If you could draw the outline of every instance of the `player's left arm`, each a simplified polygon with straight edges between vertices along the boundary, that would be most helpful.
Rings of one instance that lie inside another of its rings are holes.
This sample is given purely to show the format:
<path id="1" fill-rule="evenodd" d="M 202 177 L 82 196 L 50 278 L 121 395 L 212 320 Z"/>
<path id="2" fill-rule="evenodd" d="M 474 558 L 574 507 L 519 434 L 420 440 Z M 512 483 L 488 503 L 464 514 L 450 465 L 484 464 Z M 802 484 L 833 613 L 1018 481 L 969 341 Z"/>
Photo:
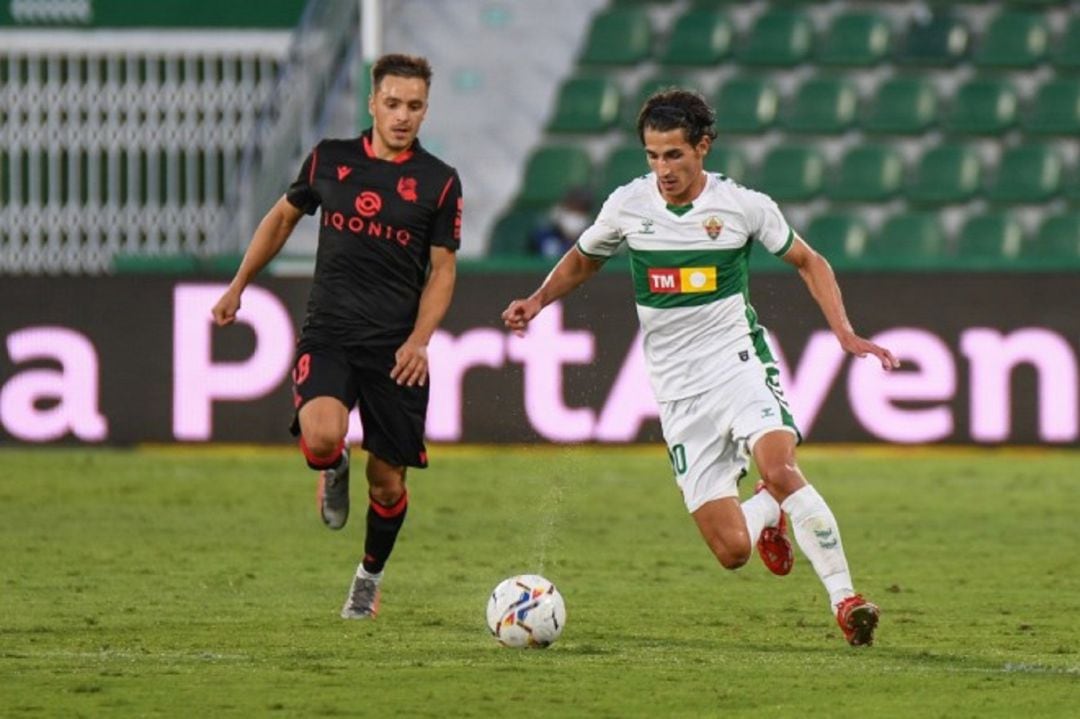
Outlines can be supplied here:
<path id="1" fill-rule="evenodd" d="M 391 371 L 391 378 L 399 384 L 408 386 L 425 385 L 428 374 L 428 357 L 427 348 L 431 337 L 444 317 L 451 303 L 456 277 L 456 254 L 452 249 L 434 245 L 431 249 L 431 271 L 420 298 L 417 320 L 411 334 L 395 353 L 395 365 Z"/>
<path id="2" fill-rule="evenodd" d="M 812 296 L 821 309 L 830 327 L 845 351 L 861 358 L 871 354 L 878 358 L 886 371 L 899 367 L 899 363 L 891 351 L 856 334 L 849 320 L 843 303 L 841 291 L 831 267 L 827 260 L 808 245 L 802 238 L 795 234 L 793 244 L 782 258 L 797 269 Z"/>

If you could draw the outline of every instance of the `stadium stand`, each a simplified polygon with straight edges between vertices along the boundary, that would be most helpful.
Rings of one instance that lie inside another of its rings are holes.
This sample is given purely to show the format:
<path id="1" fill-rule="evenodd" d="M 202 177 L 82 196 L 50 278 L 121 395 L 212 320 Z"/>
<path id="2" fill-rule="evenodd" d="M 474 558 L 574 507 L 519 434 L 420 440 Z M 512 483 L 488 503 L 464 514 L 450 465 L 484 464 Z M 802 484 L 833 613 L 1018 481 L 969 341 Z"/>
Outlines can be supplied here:
<path id="1" fill-rule="evenodd" d="M 646 168 L 635 134 L 637 110 L 652 91 L 675 84 L 700 90 L 716 109 L 719 136 L 705 166 L 774 195 L 795 224 L 843 268 L 880 268 L 894 261 L 904 266 L 1003 266 L 1035 254 L 1050 232 L 1069 230 L 1068 222 L 1060 219 L 1043 232 L 1044 219 L 1080 204 L 1080 42 L 1080 24 L 1063 1 L 932 3 L 900 0 L 884 3 L 760 0 L 742 4 L 725 0 L 614 0 L 594 18 L 576 73 L 599 67 L 622 91 L 619 127 L 578 139 L 593 166 L 598 199 Z M 634 57 L 597 62 L 596 42 L 613 15 L 632 30 L 618 52 L 635 45 Z"/>
<path id="2" fill-rule="evenodd" d="M 224 228 L 239 214 L 237 188 L 259 127 L 271 127 L 262 117 L 286 68 L 296 68 L 310 55 L 294 43 L 294 27 L 313 27 L 331 15 L 340 22 L 356 4 L 323 0 L 310 3 L 302 19 L 303 6 L 284 0 L 269 0 L 254 14 L 207 0 L 132 3 L 94 2 L 92 12 L 76 12 L 80 6 L 30 2 L 6 4 L 0 14 L 0 168 L 3 202 L 0 206 L 0 272 L 39 273 L 98 273 L 127 268 L 189 271 L 222 252 L 235 252 L 235 246 L 223 242 Z M 339 60 L 337 50 L 344 43 L 322 24 L 317 75 Z M 294 93 L 301 103 L 309 100 L 305 93 Z"/>

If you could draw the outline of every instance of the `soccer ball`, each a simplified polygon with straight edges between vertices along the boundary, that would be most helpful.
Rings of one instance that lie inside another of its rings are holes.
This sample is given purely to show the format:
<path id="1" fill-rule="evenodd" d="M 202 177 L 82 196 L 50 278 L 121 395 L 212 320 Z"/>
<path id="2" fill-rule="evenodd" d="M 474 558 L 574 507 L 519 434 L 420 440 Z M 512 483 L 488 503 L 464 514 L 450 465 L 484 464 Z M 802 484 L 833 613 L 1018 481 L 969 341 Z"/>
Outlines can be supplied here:
<path id="1" fill-rule="evenodd" d="M 559 637 L 565 625 L 566 611 L 563 597 L 550 581 L 539 575 L 519 575 L 504 580 L 495 587 L 488 600 L 486 613 L 488 626 L 492 634 L 504 647 L 547 647 Z"/>

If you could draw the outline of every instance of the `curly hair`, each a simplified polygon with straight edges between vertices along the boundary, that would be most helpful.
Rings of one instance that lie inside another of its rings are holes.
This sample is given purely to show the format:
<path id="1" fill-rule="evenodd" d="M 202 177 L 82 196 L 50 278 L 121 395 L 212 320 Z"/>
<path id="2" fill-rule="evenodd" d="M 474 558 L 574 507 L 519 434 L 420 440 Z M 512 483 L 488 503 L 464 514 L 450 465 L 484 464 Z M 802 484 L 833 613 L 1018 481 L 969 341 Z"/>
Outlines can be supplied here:
<path id="1" fill-rule="evenodd" d="M 688 143 L 695 147 L 703 137 L 716 138 L 715 121 L 715 113 L 700 93 L 679 88 L 666 88 L 655 93 L 646 100 L 638 116 L 637 127 L 639 140 L 644 144 L 644 133 L 646 129 L 665 132 L 681 128 Z"/>

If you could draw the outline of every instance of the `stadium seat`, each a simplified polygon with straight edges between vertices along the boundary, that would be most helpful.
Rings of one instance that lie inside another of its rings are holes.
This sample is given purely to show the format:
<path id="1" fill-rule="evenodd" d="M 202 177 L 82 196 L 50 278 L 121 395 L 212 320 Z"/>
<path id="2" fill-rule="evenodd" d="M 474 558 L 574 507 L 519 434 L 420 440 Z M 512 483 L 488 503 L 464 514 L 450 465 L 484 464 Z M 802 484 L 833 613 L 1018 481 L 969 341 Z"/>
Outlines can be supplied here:
<path id="1" fill-rule="evenodd" d="M 816 58 L 820 64 L 831 66 L 869 67 L 877 64 L 886 58 L 890 49 L 891 27 L 888 21 L 876 12 L 851 11 L 838 14 L 830 25 Z"/>
<path id="2" fill-rule="evenodd" d="M 937 213 L 929 212 L 901 212 L 888 218 L 877 233 L 869 237 L 863 253 L 863 257 L 881 262 L 895 262 L 936 260 L 944 255 L 946 244 L 946 236 Z"/>
<path id="3" fill-rule="evenodd" d="M 637 177 L 650 171 L 642 146 L 636 140 L 617 146 L 610 152 L 600 168 L 597 183 L 597 197 L 600 202 L 604 201 L 613 190 Z"/>
<path id="4" fill-rule="evenodd" d="M 768 194 L 778 201 L 800 202 L 809 200 L 816 196 L 821 190 L 826 168 L 824 157 L 818 149 L 810 146 L 788 145 L 780 145 L 770 150 L 763 159 L 757 182 L 761 190 Z"/>
<path id="5" fill-rule="evenodd" d="M 776 120 L 780 102 L 779 92 L 775 84 L 769 79 L 754 76 L 738 75 L 729 80 L 721 86 L 715 96 L 713 105 L 716 109 L 716 126 L 719 133 L 754 134 L 762 132 L 772 127 Z"/>
<path id="6" fill-rule="evenodd" d="M 672 74 L 662 73 L 648 77 L 640 83 L 635 93 L 627 100 L 623 102 L 622 125 L 625 131 L 637 138 L 637 123 L 638 115 L 642 106 L 649 97 L 658 91 L 670 87 L 679 87 L 691 89 L 697 89 L 696 84 L 687 76 L 680 74 Z"/>
<path id="7" fill-rule="evenodd" d="M 617 6 L 595 16 L 588 32 L 584 49 L 579 61 L 583 65 L 632 65 L 647 59 L 652 52 L 652 27 L 648 16 L 643 8 L 631 6 Z"/>
<path id="8" fill-rule="evenodd" d="M 842 202 L 877 202 L 889 200 L 897 195 L 901 188 L 904 180 L 904 164 L 900 153 L 895 149 L 886 145 L 856 145 L 843 156 L 835 172 L 831 174 L 826 190 L 829 199 Z"/>
<path id="9" fill-rule="evenodd" d="M 994 17 L 982 34 L 974 54 L 974 61 L 977 66 L 987 68 L 1031 68 L 1041 63 L 1046 57 L 1049 49 L 1050 34 L 1048 25 L 1042 13 L 1011 9 L 1006 9 Z"/>
<path id="10" fill-rule="evenodd" d="M 907 135 L 921 134 L 930 128 L 937 122 L 938 98 L 934 85 L 928 78 L 913 76 L 898 76 L 885 81 L 878 89 L 862 121 L 862 128 L 871 133 Z"/>
<path id="11" fill-rule="evenodd" d="M 613 80 L 600 76 L 580 76 L 568 79 L 562 85 L 558 94 L 555 114 L 549 126 L 549 131 L 556 132 L 589 133 L 602 132 L 612 127 L 618 121 L 620 105 L 620 92 Z"/>
<path id="12" fill-rule="evenodd" d="M 727 15 L 721 12 L 692 8 L 677 19 L 667 41 L 660 58 L 661 63 L 668 66 L 711 66 L 727 58 L 732 50 L 735 33 L 733 25 Z"/>
<path id="13" fill-rule="evenodd" d="M 522 185 L 517 203 L 521 207 L 540 207 L 553 205 L 561 199 L 566 191 L 573 187 L 590 186 L 592 169 L 589 156 L 585 150 L 577 146 L 558 145 L 542 147 L 534 150 L 527 161 Z"/>
<path id="14" fill-rule="evenodd" d="M 816 216 L 807 227 L 805 239 L 815 250 L 831 261 L 859 258 L 862 253 L 868 240 L 869 232 L 866 222 L 859 215 L 848 213 L 831 211 Z"/>
<path id="15" fill-rule="evenodd" d="M 1023 257 L 1046 259 L 1080 259 L 1080 213 L 1073 212 L 1046 217 L 1040 225 L 1034 238 L 1023 245 L 1022 252 Z"/>
<path id="16" fill-rule="evenodd" d="M 988 261 L 1014 258 L 1018 255 L 1023 244 L 1024 234 L 1023 227 L 1015 217 L 1006 213 L 975 214 L 967 219 L 961 227 L 957 237 L 956 252 L 960 259 Z"/>
<path id="17" fill-rule="evenodd" d="M 1045 145 L 1021 145 L 1008 148 L 1003 152 L 994 180 L 987 189 L 987 199 L 1000 203 L 1038 203 L 1050 201 L 1059 195 L 1063 186 L 1064 168 L 1060 151 Z"/>
<path id="18" fill-rule="evenodd" d="M 1019 103 L 1015 89 L 1006 79 L 992 77 L 978 77 L 961 85 L 953 95 L 945 121 L 946 130 L 957 133 L 988 135 L 1000 134 L 1015 126 L 1019 116 Z"/>
<path id="19" fill-rule="evenodd" d="M 1030 113 L 1024 123 L 1024 129 L 1030 133 L 1043 134 L 1075 135 L 1080 134 L 1080 79 L 1072 78 L 1061 78 L 1048 80 L 1039 89 L 1033 102 Z"/>
<path id="20" fill-rule="evenodd" d="M 980 188 L 982 170 L 979 155 L 973 148 L 965 145 L 946 144 L 928 150 L 919 160 L 914 181 L 907 186 L 906 193 L 909 200 L 922 204 L 943 204 L 964 202 L 974 197 Z"/>
<path id="21" fill-rule="evenodd" d="M 1067 171 L 1065 180 L 1063 184 L 1063 193 L 1066 200 L 1073 205 L 1080 205 L 1080 166 L 1075 166 L 1072 171 Z"/>
<path id="22" fill-rule="evenodd" d="M 835 134 L 843 132 L 852 125 L 856 116 L 858 100 L 858 95 L 855 86 L 850 82 L 843 79 L 817 76 L 812 76 L 797 89 L 784 123 L 790 132 L 807 133 Z"/>
<path id="23" fill-rule="evenodd" d="M 970 31 L 962 19 L 946 11 L 940 11 L 925 17 L 917 16 L 909 24 L 902 40 L 899 44 L 896 56 L 897 61 L 903 64 L 923 66 L 952 66 L 964 59 L 968 53 L 970 41 Z"/>
<path id="24" fill-rule="evenodd" d="M 737 148 L 714 143 L 705 159 L 704 166 L 708 172 L 718 172 L 738 182 L 744 182 L 748 177 L 749 167 L 745 154 Z"/>
<path id="25" fill-rule="evenodd" d="M 757 18 L 737 53 L 738 60 L 745 65 L 787 67 L 795 66 L 808 58 L 813 43 L 813 27 L 807 16 L 797 10 L 770 8 Z"/>
<path id="26" fill-rule="evenodd" d="M 537 228 L 547 213 L 547 209 L 533 208 L 514 208 L 502 215 L 496 222 L 492 231 L 487 253 L 490 256 L 522 256 L 530 254 L 528 243 L 530 234 Z"/>
<path id="27" fill-rule="evenodd" d="M 1056 50 L 1052 55 L 1053 65 L 1060 70 L 1071 71 L 1080 70 L 1080 15 L 1073 14 L 1069 20 L 1065 30 L 1058 42 Z"/>

